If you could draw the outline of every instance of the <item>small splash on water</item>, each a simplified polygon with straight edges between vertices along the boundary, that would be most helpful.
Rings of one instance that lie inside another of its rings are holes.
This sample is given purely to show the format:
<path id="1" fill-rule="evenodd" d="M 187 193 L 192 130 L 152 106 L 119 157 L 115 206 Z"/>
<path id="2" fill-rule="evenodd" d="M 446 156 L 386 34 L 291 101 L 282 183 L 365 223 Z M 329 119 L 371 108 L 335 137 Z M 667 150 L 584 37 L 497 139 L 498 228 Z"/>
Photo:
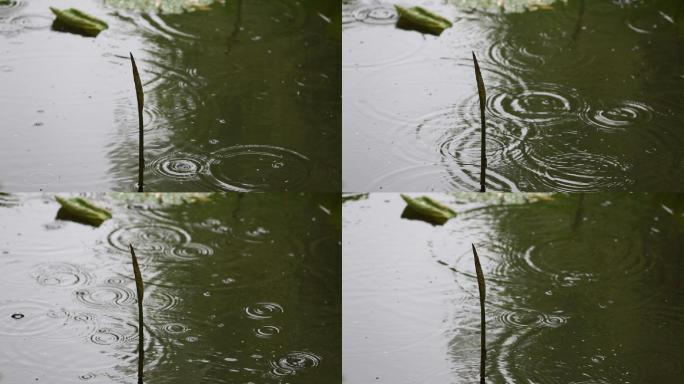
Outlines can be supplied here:
<path id="1" fill-rule="evenodd" d="M 604 109 L 600 108 L 588 108 L 581 116 L 584 121 L 593 126 L 596 126 L 607 131 L 613 131 L 625 129 L 631 126 L 636 126 L 646 124 L 652 121 L 655 113 L 653 109 L 646 104 L 634 101 L 624 101 Z"/>
<path id="2" fill-rule="evenodd" d="M 178 334 L 186 332 L 188 329 L 185 325 L 178 323 L 171 323 L 167 324 L 163 324 L 162 329 L 166 332 L 172 334 Z"/>
<path id="3" fill-rule="evenodd" d="M 281 332 L 281 328 L 277 326 L 271 325 L 266 325 L 261 327 L 260 327 L 253 330 L 256 337 L 265 339 L 274 337 L 275 336 Z"/>
<path id="4" fill-rule="evenodd" d="M 261 302 L 245 307 L 244 311 L 247 317 L 256 320 L 270 319 L 277 315 L 282 314 L 284 311 L 283 307 L 276 303 L 268 302 Z"/>
<path id="5" fill-rule="evenodd" d="M 312 353 L 308 352 L 293 351 L 278 359 L 270 362 L 272 369 L 271 371 L 274 375 L 279 376 L 293 375 L 302 370 L 315 367 L 319 365 L 321 361 L 320 357 Z"/>
<path id="6" fill-rule="evenodd" d="M 197 179 L 200 173 L 205 171 L 207 161 L 200 156 L 179 152 L 162 156 L 154 160 L 152 165 L 156 172 L 163 176 L 165 176 L 179 180 L 188 180 Z"/>

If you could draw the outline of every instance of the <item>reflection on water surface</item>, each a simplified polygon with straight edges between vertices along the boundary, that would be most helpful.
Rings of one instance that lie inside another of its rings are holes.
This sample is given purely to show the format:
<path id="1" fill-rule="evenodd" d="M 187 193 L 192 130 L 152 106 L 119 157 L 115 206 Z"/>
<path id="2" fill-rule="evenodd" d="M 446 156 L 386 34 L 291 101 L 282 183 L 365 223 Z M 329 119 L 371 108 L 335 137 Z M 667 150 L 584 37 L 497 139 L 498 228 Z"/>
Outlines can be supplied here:
<path id="1" fill-rule="evenodd" d="M 684 3 L 678 0 L 632 1 L 597 1 L 575 0 L 554 3 L 553 9 L 514 13 L 482 12 L 458 5 L 473 1 L 403 1 L 349 0 L 343 4 L 344 189 L 350 191 L 478 191 L 480 155 L 479 107 L 471 51 L 477 54 L 487 90 L 488 156 L 488 188 L 500 191 L 680 191 L 684 180 L 682 151 L 684 116 L 680 111 L 684 100 Z M 455 21 L 439 38 L 394 28 L 397 15 L 392 3 L 421 4 Z"/>
<path id="2" fill-rule="evenodd" d="M 113 209 L 113 218 L 98 228 L 54 219 L 58 208 L 51 195 L 8 195 L 0 199 L 0 258 L 3 274 L 0 303 L 0 383 L 32 382 L 73 383 L 81 380 L 100 383 L 134 382 L 136 375 L 138 335 L 136 296 L 128 244 L 135 246 L 145 283 L 145 383 L 248 383 L 302 383 L 339 381 L 341 340 L 339 197 L 328 195 L 271 194 L 265 195 L 216 194 L 208 195 L 157 194 L 153 195 L 97 194 L 87 196 L 96 203 Z"/>
<path id="3" fill-rule="evenodd" d="M 153 191 L 261 190 L 338 191 L 341 171 L 340 127 L 341 123 L 339 7 L 337 0 L 232 0 L 197 12 L 163 15 L 128 10 L 117 5 L 130 2 L 19 0 L 0 4 L 0 112 L 2 116 L 0 148 L 0 189 L 16 191 L 63 190 L 84 191 L 135 190 L 137 171 L 137 110 L 128 53 L 136 55 L 145 94 L 146 190 Z M 48 6 L 79 8 L 109 23 L 109 28 L 94 39 L 50 30 L 53 18 Z"/>
<path id="4" fill-rule="evenodd" d="M 343 207 L 344 248 L 343 268 L 344 378 L 346 382 L 427 383 L 470 383 L 479 381 L 480 314 L 471 243 L 477 246 L 487 283 L 487 383 L 675 383 L 684 371 L 684 339 L 680 336 L 684 325 L 684 195 L 610 194 L 527 196 L 537 202 L 527 203 L 524 195 L 465 194 L 433 196 L 454 208 L 459 214 L 443 226 L 399 218 L 405 205 L 399 194 L 375 193 L 365 199 L 346 201 Z"/>

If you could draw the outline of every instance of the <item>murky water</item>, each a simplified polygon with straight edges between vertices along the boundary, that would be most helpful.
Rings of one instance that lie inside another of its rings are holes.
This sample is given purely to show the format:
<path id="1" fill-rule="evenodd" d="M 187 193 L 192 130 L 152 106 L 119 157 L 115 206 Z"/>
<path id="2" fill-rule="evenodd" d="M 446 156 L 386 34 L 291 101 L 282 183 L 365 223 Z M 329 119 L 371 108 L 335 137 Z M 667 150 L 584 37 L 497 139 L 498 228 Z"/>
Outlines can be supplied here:
<path id="1" fill-rule="evenodd" d="M 553 10 L 505 14 L 480 12 L 456 7 L 460 1 L 401 1 L 349 0 L 343 4 L 343 35 L 344 191 L 422 191 L 479 190 L 480 153 L 479 108 L 471 52 L 477 53 L 487 90 L 489 189 L 503 191 L 680 191 L 684 182 L 684 156 L 680 150 L 684 140 L 684 113 L 684 3 L 678 0 L 628 1 L 596 1 L 574 0 L 556 3 Z M 392 3 L 419 3 L 456 21 L 440 38 L 394 28 L 397 15 Z"/>
<path id="2" fill-rule="evenodd" d="M 522 195 L 491 196 L 484 198 L 476 194 L 434 195 L 457 210 L 459 215 L 442 227 L 400 218 L 405 205 L 397 194 L 375 193 L 364 199 L 346 202 L 343 207 L 343 320 L 344 380 L 349 383 L 473 383 L 479 381 L 480 315 L 471 244 L 477 245 L 487 283 L 486 314 L 488 358 L 487 383 L 678 383 L 684 371 L 684 263 L 684 197 L 680 195 L 627 194 L 552 195 L 552 200 L 525 203 Z"/>
<path id="3" fill-rule="evenodd" d="M 97 203 L 112 208 L 114 217 L 98 228 L 54 219 L 59 207 L 49 195 L 0 195 L 0 369 L 0 382 L 99 383 L 133 383 L 136 377 L 138 334 L 136 296 L 128 244 L 136 247 L 145 283 L 145 383 L 286 383 L 339 382 L 341 366 L 340 211 L 339 196 L 282 194 L 254 195 L 208 195 L 208 201 L 184 202 L 188 195 L 168 194 L 139 196 L 114 194 L 88 196 Z"/>
<path id="4" fill-rule="evenodd" d="M 213 6 L 211 10 L 175 15 L 142 14 L 115 8 L 102 1 L 78 1 L 14 0 L 0 4 L 0 130 L 0 189 L 7 191 L 69 190 L 84 191 L 134 190 L 137 179 L 137 109 L 128 53 L 135 54 L 145 90 L 146 187 L 148 191 L 257 190 L 339 191 L 341 170 L 341 90 L 339 7 L 337 0 L 235 0 Z M 53 16 L 47 6 L 76 7 L 105 20 L 110 26 L 95 39 L 51 30 Z"/>

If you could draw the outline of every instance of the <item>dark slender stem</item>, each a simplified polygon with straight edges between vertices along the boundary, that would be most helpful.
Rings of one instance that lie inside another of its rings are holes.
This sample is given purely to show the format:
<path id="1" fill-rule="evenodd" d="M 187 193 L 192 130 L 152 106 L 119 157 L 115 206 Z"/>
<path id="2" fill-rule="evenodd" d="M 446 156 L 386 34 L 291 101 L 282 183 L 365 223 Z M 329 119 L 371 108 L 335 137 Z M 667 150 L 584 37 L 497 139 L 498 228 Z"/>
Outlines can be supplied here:
<path id="1" fill-rule="evenodd" d="M 474 244 L 471 244 L 474 257 L 479 293 L 481 317 L 481 350 L 480 373 L 480 383 L 485 384 L 485 375 L 486 353 L 486 338 L 485 315 L 485 302 L 486 290 L 484 277 L 479 258 Z"/>
<path id="2" fill-rule="evenodd" d="M 138 309 L 138 321 L 139 335 L 138 352 L 139 356 L 138 363 L 138 384 L 143 384 L 144 347 L 144 332 L 143 309 L 143 302 L 144 290 L 142 278 L 137 258 L 133 246 L 129 244 L 131 254 L 136 286 Z"/>
<path id="3" fill-rule="evenodd" d="M 485 118 L 486 98 L 486 94 L 483 80 L 479 65 L 476 56 L 474 52 L 472 52 L 473 59 L 478 91 L 480 108 L 481 126 L 481 161 L 480 184 L 480 192 L 486 192 L 486 170 L 487 166 L 486 149 L 486 123 Z"/>
<path id="4" fill-rule="evenodd" d="M 138 174 L 138 192 L 143 192 L 143 183 L 145 162 L 144 159 L 144 143 L 143 120 L 143 115 L 144 97 L 142 85 L 137 67 L 132 53 L 130 53 L 137 101 L 138 110 L 139 132 L 139 151 Z"/>

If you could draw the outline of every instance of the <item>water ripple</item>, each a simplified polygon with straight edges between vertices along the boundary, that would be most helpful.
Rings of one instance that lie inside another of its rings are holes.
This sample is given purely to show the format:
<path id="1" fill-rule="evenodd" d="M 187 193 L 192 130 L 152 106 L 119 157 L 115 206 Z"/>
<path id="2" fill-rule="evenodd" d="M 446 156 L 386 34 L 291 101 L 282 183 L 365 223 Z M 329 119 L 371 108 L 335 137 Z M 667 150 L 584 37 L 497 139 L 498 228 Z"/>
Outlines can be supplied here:
<path id="1" fill-rule="evenodd" d="M 205 172 L 207 162 L 208 161 L 201 156 L 180 152 L 176 152 L 170 154 L 164 155 L 154 160 L 151 165 L 158 174 L 165 176 L 178 181 L 195 180 L 199 178 L 200 174 Z"/>
<path id="2" fill-rule="evenodd" d="M 530 148 L 530 151 L 524 154 L 527 162 L 524 167 L 533 173 L 538 182 L 530 184 L 543 186 L 538 190 L 551 190 L 561 192 L 573 192 L 617 190 L 625 189 L 632 182 L 629 173 L 629 167 L 620 159 L 614 156 L 606 154 L 583 152 L 557 153 L 536 153 L 534 148 Z"/>
<path id="3" fill-rule="evenodd" d="M 81 289 L 74 292 L 74 294 L 76 301 L 90 308 L 106 310 L 119 310 L 123 307 L 132 306 L 136 301 L 136 292 L 129 288 L 120 286 L 101 286 L 89 288 Z"/>
<path id="4" fill-rule="evenodd" d="M 377 4 L 373 5 L 364 5 L 352 11 L 347 11 L 353 17 L 354 21 L 369 24 L 394 24 L 398 19 L 398 13 L 393 5 L 389 4 Z"/>
<path id="5" fill-rule="evenodd" d="M 256 337 L 266 339 L 271 338 L 275 336 L 280 333 L 282 329 L 280 327 L 272 325 L 267 325 L 259 327 L 253 330 Z"/>
<path id="6" fill-rule="evenodd" d="M 162 329 L 166 332 L 172 334 L 178 334 L 187 332 L 188 330 L 187 326 L 184 325 L 179 323 L 170 323 L 162 325 Z"/>
<path id="7" fill-rule="evenodd" d="M 4 13 L 9 12 L 16 9 L 21 8 L 26 5 L 24 0 L 5 0 L 1 2 L 0 3 L 0 14 Z"/>
<path id="8" fill-rule="evenodd" d="M 89 272 L 84 270 L 78 265 L 70 263 L 56 262 L 45 263 L 35 266 L 31 272 L 31 276 L 41 285 L 46 286 L 53 286 L 66 287 L 80 285 L 86 285 L 92 280 L 92 276 Z"/>
<path id="9" fill-rule="evenodd" d="M 66 325 L 70 315 L 63 309 L 56 308 L 48 303 L 33 301 L 5 300 L 0 302 L 0 335 L 15 337 L 32 337 L 54 333 Z"/>
<path id="10" fill-rule="evenodd" d="M 211 247 L 202 244 L 194 243 L 188 243 L 183 245 L 172 248 L 171 252 L 176 258 L 188 260 L 194 260 L 199 258 L 213 255 L 214 251 Z"/>
<path id="11" fill-rule="evenodd" d="M 274 375 L 279 376 L 293 375 L 301 370 L 318 366 L 321 361 L 321 357 L 309 352 L 293 351 L 278 359 L 270 362 L 272 369 L 271 371 Z"/>
<path id="12" fill-rule="evenodd" d="M 294 151 L 280 147 L 265 145 L 241 145 L 222 149 L 211 154 L 208 168 L 211 181 L 222 190 L 244 192 L 252 191 L 283 190 L 298 190 L 308 180 L 312 165 L 308 158 Z"/>
<path id="13" fill-rule="evenodd" d="M 653 120 L 655 112 L 651 107 L 643 103 L 632 101 L 623 101 L 607 108 L 588 108 L 581 116 L 584 121 L 590 125 L 597 126 L 607 131 L 616 131 L 623 130 L 631 126 L 646 124 Z"/>
<path id="14" fill-rule="evenodd" d="M 167 255 L 172 254 L 175 247 L 188 244 L 191 240 L 190 234 L 186 231 L 180 228 L 170 224 L 138 224 L 119 228 L 113 231 L 108 237 L 108 241 L 111 246 L 121 251 L 129 253 L 129 244 L 133 244 L 136 249 L 142 254 L 149 253 L 156 255 Z"/>
<path id="15" fill-rule="evenodd" d="M 531 124 L 552 124 L 566 121 L 575 117 L 584 109 L 585 103 L 577 91 L 571 88 L 551 83 L 536 83 L 526 88 L 510 89 L 506 92 L 497 93 L 488 98 L 487 103 L 488 110 L 495 119 L 511 122 L 522 125 Z"/>
<path id="16" fill-rule="evenodd" d="M 276 303 L 266 302 L 261 302 L 245 307 L 244 310 L 246 316 L 251 319 L 258 320 L 270 319 L 277 315 L 282 314 L 284 311 L 283 307 Z"/>
<path id="17" fill-rule="evenodd" d="M 402 168 L 380 176 L 369 186 L 370 190 L 393 191 L 410 191 L 437 192 L 454 189 L 475 191 L 479 190 L 479 178 L 480 168 L 479 164 L 459 164 L 455 162 L 446 161 L 441 163 L 415 165 Z M 499 191 L 519 191 L 515 183 L 492 168 L 488 168 L 486 183 L 488 189 Z"/>

